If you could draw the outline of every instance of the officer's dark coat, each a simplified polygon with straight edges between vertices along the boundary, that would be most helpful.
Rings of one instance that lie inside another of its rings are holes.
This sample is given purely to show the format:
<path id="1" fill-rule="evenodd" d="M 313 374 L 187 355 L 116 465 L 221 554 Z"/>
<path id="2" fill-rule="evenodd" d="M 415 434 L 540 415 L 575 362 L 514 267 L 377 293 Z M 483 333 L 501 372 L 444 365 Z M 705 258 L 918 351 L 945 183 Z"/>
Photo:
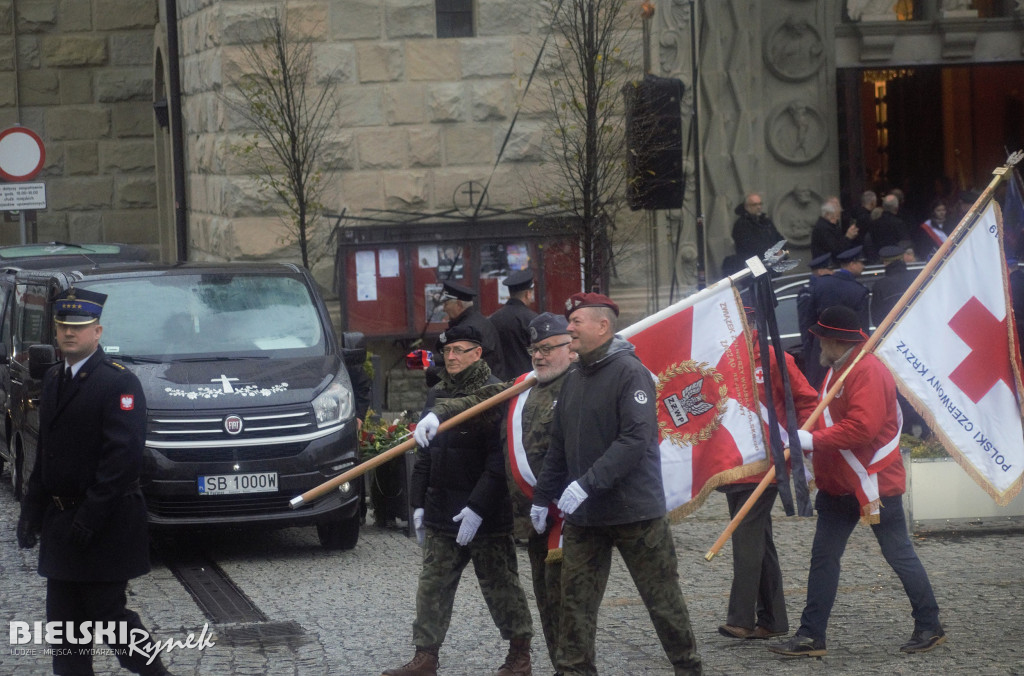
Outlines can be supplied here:
<path id="1" fill-rule="evenodd" d="M 146 414 L 145 398 L 138 378 L 123 366 L 105 357 L 101 347 L 86 361 L 72 381 L 59 388 L 63 362 L 50 369 L 44 378 L 40 409 L 39 451 L 23 507 L 43 516 L 38 570 L 41 576 L 68 581 L 123 581 L 149 572 L 149 546 L 145 502 L 138 486 L 145 440 Z M 93 532 L 89 545 L 83 549 L 72 542 L 70 535 L 74 521 Z M 54 495 L 80 499 L 82 503 L 61 512 L 52 499 Z"/>
<path id="2" fill-rule="evenodd" d="M 489 319 L 496 330 L 501 348 L 502 370 L 494 373 L 500 380 L 510 380 L 532 370 L 532 360 L 526 350 L 530 343 L 529 324 L 538 314 L 517 298 L 510 298 L 504 306 L 491 315 Z"/>

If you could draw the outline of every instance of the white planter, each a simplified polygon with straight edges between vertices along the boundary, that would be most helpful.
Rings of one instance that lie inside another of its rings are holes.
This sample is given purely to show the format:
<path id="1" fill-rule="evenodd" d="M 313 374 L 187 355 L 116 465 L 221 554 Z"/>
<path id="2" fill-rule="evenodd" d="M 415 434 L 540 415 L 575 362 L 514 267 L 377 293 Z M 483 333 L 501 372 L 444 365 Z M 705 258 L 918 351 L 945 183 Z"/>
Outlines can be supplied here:
<path id="1" fill-rule="evenodd" d="M 952 458 L 914 460 L 905 463 L 907 467 L 907 498 L 908 522 L 959 519 L 986 519 L 1024 516 L 1024 491 L 1004 507 L 1000 507 L 982 488 L 978 486 Z"/>

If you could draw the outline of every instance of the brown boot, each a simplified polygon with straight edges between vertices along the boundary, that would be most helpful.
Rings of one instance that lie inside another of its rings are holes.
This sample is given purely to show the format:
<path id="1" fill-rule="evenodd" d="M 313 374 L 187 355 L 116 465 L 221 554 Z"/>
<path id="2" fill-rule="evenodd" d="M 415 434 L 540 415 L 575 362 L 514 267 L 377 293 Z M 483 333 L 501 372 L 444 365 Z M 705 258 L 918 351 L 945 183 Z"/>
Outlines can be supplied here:
<path id="1" fill-rule="evenodd" d="M 382 676 L 437 676 L 438 663 L 438 646 L 429 646 L 422 648 L 417 648 L 416 652 L 412 660 L 401 667 L 386 670 L 382 672 Z"/>
<path id="2" fill-rule="evenodd" d="M 530 638 L 523 639 L 511 639 L 508 654 L 504 663 L 494 676 L 532 676 L 531 658 L 530 651 Z"/>

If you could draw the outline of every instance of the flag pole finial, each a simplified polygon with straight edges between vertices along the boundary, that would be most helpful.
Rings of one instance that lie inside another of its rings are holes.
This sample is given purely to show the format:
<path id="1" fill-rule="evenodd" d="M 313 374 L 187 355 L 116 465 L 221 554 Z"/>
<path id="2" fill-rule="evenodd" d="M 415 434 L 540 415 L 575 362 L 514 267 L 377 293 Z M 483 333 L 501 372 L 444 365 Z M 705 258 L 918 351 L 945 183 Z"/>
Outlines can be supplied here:
<path id="1" fill-rule="evenodd" d="M 1006 163 L 1001 167 L 996 168 L 993 172 L 994 175 L 1001 176 L 1010 171 L 1024 158 L 1024 150 L 1017 150 L 1008 156 Z"/>

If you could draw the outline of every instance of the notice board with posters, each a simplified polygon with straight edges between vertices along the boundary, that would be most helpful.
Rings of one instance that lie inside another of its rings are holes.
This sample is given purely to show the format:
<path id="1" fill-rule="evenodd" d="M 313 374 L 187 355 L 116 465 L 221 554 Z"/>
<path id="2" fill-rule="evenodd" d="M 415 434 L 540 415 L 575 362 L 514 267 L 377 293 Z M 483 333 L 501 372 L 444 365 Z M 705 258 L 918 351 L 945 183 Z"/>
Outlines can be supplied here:
<path id="1" fill-rule="evenodd" d="M 477 291 L 477 305 L 484 315 L 492 315 L 508 298 L 507 288 L 500 282 L 511 272 L 532 267 L 535 273 L 535 311 L 563 312 L 565 299 L 582 288 L 580 250 L 577 240 L 567 232 L 550 229 L 538 231 L 522 220 L 492 221 L 470 223 L 465 222 L 352 227 L 342 230 L 336 260 L 337 275 L 343 331 L 359 331 L 370 337 L 397 339 L 440 333 L 448 324 L 440 303 L 442 284 L 446 278 Z"/>

